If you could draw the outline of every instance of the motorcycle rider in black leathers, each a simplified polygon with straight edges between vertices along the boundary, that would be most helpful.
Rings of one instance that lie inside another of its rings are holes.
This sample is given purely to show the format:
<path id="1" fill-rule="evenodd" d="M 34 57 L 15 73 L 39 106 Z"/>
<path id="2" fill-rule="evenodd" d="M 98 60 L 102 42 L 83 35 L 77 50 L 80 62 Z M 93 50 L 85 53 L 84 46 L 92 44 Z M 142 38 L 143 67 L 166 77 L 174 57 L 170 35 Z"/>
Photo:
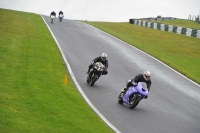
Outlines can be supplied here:
<path id="1" fill-rule="evenodd" d="M 108 65 L 107 54 L 106 53 L 102 53 L 101 56 L 95 58 L 89 66 L 87 73 L 88 75 L 91 68 L 92 68 L 94 63 L 99 62 L 101 62 L 105 67 L 105 68 L 102 74 L 105 75 L 108 73 L 107 68 L 108 70 Z"/>
<path id="2" fill-rule="evenodd" d="M 61 22 L 64 17 L 64 15 L 62 11 L 61 10 L 58 14 L 58 17 L 60 21 Z M 60 16 L 60 15 L 62 15 L 61 19 Z"/>
<path id="3" fill-rule="evenodd" d="M 121 92 L 124 93 L 126 93 L 127 89 L 131 86 L 135 86 L 133 87 L 137 86 L 137 83 L 140 82 L 145 82 L 147 86 L 148 91 L 150 91 L 151 83 L 152 83 L 150 77 L 151 77 L 151 73 L 148 71 L 144 71 L 144 73 L 143 74 L 139 74 L 134 78 L 130 80 L 129 79 L 124 89 L 123 88 Z M 147 98 L 147 97 L 148 96 L 144 97 Z"/>

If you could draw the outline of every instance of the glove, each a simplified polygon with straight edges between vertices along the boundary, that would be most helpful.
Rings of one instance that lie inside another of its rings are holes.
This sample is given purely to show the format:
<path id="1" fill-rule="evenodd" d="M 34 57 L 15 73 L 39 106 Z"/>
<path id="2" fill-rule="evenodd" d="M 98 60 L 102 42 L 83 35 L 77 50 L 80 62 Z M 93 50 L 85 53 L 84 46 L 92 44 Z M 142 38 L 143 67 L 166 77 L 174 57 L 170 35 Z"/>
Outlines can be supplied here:
<path id="1" fill-rule="evenodd" d="M 137 86 L 137 82 L 136 84 L 133 80 L 132 83 L 135 88 Z"/>
<path id="2" fill-rule="evenodd" d="M 104 69 L 103 74 L 104 75 L 105 75 L 109 72 L 106 70 L 106 72 Z"/>
<path id="3" fill-rule="evenodd" d="M 143 97 L 146 99 L 149 97 L 147 96 Z"/>

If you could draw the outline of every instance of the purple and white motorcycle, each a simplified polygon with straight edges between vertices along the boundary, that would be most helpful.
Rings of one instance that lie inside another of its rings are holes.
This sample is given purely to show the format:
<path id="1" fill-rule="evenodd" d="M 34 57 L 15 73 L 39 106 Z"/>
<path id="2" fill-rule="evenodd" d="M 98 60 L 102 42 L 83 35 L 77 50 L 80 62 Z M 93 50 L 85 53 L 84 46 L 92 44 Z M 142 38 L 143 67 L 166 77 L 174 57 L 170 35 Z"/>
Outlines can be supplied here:
<path id="1" fill-rule="evenodd" d="M 118 97 L 118 103 L 122 104 L 124 103 L 128 105 L 130 109 L 132 109 L 136 107 L 143 98 L 147 97 L 148 93 L 148 89 L 143 87 L 141 83 L 139 81 L 137 85 L 138 86 L 132 87 L 134 86 L 129 87 L 127 91 L 126 90 L 125 94 L 121 92 L 119 96 Z"/>

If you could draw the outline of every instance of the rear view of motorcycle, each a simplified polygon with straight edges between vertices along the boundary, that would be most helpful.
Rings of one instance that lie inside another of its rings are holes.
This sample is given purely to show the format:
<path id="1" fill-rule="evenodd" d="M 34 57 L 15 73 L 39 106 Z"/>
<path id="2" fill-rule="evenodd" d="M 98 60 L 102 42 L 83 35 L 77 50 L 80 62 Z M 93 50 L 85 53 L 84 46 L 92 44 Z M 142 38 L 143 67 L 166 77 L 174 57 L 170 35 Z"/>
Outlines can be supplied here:
<path id="1" fill-rule="evenodd" d="M 53 23 L 53 22 L 56 17 L 55 15 L 51 15 L 50 20 L 51 18 L 51 23 Z"/>
<path id="2" fill-rule="evenodd" d="M 143 87 L 141 83 L 140 82 L 136 85 L 138 86 L 132 87 L 134 86 L 129 87 L 127 91 L 124 93 L 121 92 L 118 97 L 118 103 L 122 104 L 124 103 L 129 106 L 130 109 L 132 109 L 136 107 L 143 98 L 147 97 L 148 93 L 148 89 Z"/>
<path id="3" fill-rule="evenodd" d="M 91 84 L 89 85 L 91 86 L 95 85 L 94 84 L 100 77 L 102 75 L 105 68 L 105 66 L 100 62 L 96 62 L 90 70 L 88 75 L 87 78 L 87 83 Z"/>
<path id="4" fill-rule="evenodd" d="M 59 17 L 60 22 L 63 20 L 64 16 L 63 14 L 60 14 Z"/>

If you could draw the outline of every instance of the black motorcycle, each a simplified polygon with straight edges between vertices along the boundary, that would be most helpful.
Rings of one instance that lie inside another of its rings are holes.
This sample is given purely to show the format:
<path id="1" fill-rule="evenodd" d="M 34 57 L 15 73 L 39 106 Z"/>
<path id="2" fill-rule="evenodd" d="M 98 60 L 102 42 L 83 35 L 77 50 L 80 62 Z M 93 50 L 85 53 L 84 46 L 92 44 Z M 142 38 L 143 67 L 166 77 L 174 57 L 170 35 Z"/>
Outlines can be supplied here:
<path id="1" fill-rule="evenodd" d="M 105 68 L 105 67 L 101 62 L 97 62 L 95 63 L 94 63 L 92 68 L 90 69 L 87 79 L 87 83 L 91 84 L 89 85 L 91 86 L 95 85 L 94 84 L 99 78 L 103 73 L 103 72 Z"/>

